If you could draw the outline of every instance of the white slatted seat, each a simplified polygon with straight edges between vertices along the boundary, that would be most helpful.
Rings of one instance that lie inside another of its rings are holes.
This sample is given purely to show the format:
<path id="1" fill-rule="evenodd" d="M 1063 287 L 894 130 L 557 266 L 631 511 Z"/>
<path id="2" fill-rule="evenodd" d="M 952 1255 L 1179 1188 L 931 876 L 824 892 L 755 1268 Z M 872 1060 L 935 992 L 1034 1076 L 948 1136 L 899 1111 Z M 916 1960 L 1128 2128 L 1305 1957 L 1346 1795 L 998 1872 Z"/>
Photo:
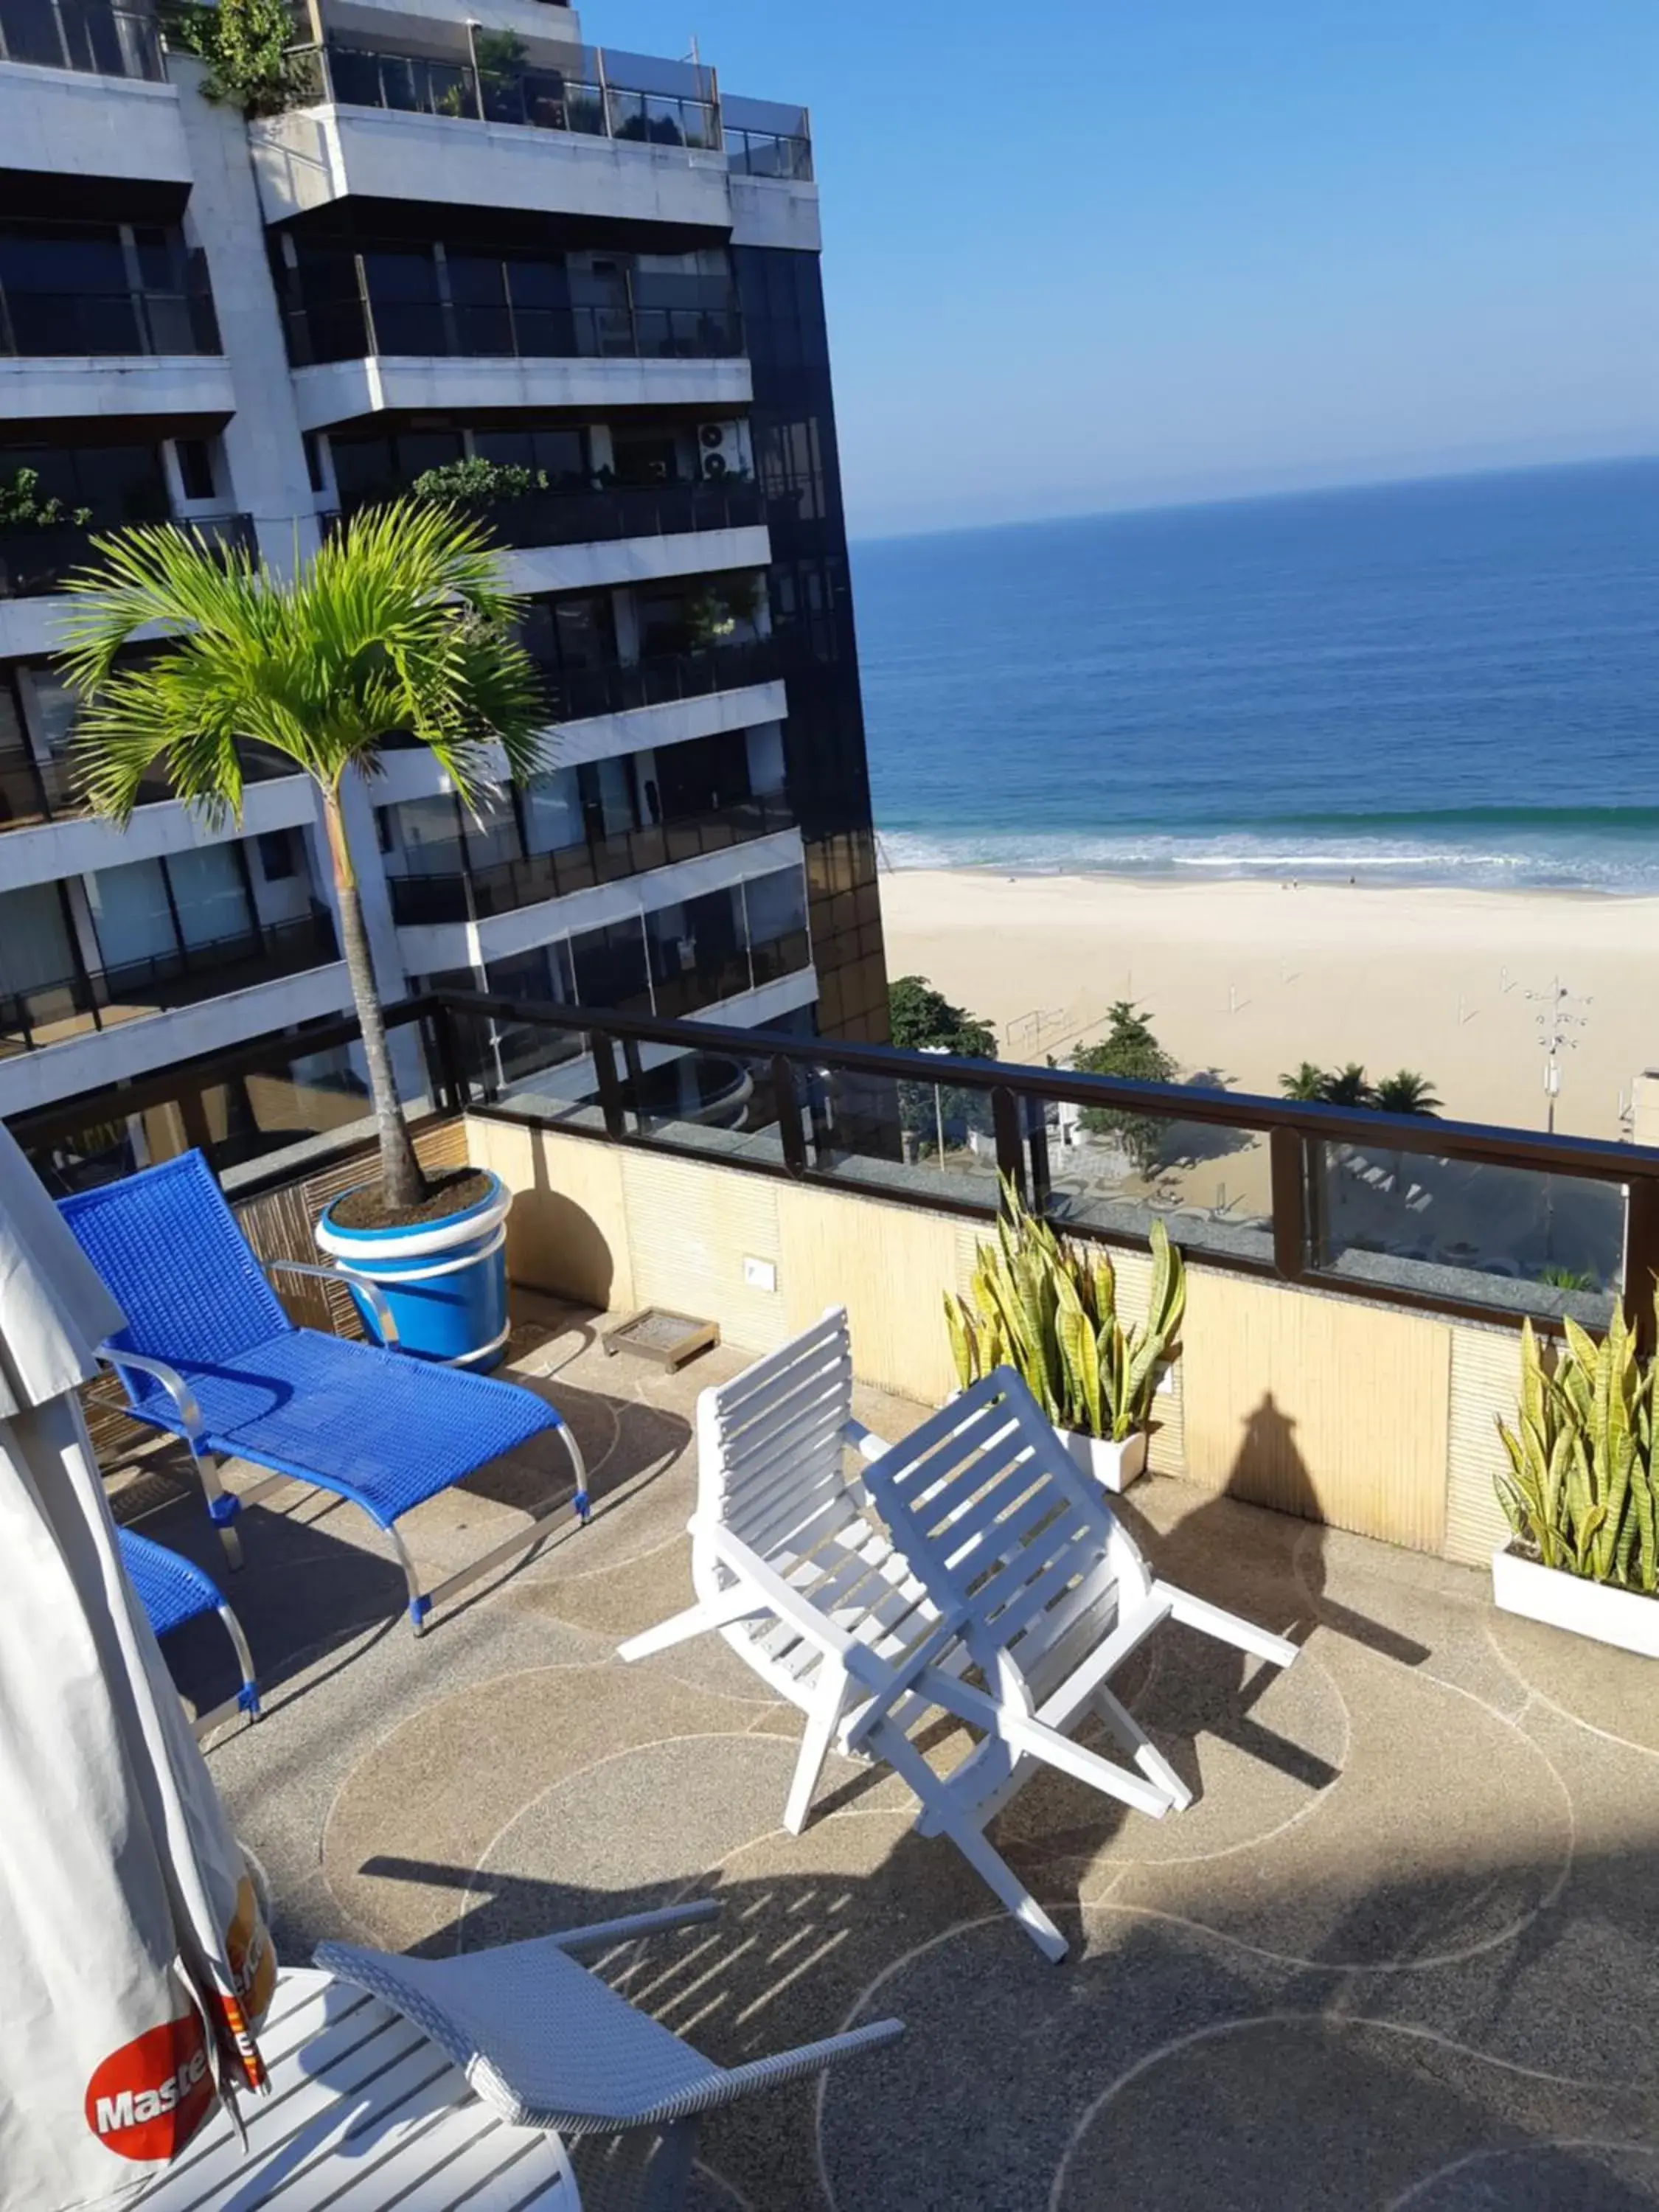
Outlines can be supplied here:
<path id="1" fill-rule="evenodd" d="M 912 1570 L 927 1587 L 938 1617 L 848 1724 L 846 1741 L 891 1763 L 921 1799 L 920 1832 L 949 1835 L 1049 1958 L 1064 1957 L 1066 1940 L 985 1837 L 986 1826 L 1039 1765 L 1048 1764 L 1156 1818 L 1188 1804 L 1191 1793 L 1109 1688 L 1110 1675 L 1156 1628 L 1171 1618 L 1280 1667 L 1292 1662 L 1295 1645 L 1153 1577 L 1102 1492 L 1078 1472 L 1018 1375 L 1006 1367 L 982 1380 L 868 1467 L 868 1492 Z M 968 1723 L 975 1740 L 951 1771 L 939 1773 L 913 1740 L 916 1704 L 943 1708 Z M 1067 1733 L 1092 1706 L 1136 1762 L 1133 1773 L 1075 1744 Z"/>
<path id="2" fill-rule="evenodd" d="M 697 1404 L 698 1502 L 690 1526 L 695 1607 L 619 1647 L 622 1658 L 635 1662 L 707 1631 L 716 1631 L 775 1693 L 804 1711 L 807 1721 L 783 1820 L 792 1833 L 804 1826 L 822 1763 L 850 1714 L 886 1676 L 878 1662 L 901 1656 L 936 1618 L 932 1602 L 872 1517 L 863 1481 L 847 1467 L 849 1451 L 873 1458 L 886 1448 L 852 1417 L 852 1356 L 845 1309 L 831 1309 L 818 1323 L 730 1382 L 703 1393 Z"/>
<path id="3" fill-rule="evenodd" d="M 259 2039 L 271 2079 L 269 2094 L 240 2100 L 246 2148 L 222 2110 L 211 2117 L 177 2162 L 137 2200 L 146 2212 L 580 2212 L 580 2194 L 558 2135 L 507 2123 L 471 2088 L 462 2070 L 416 2026 L 374 1996 L 324 1972 L 285 1971 Z"/>

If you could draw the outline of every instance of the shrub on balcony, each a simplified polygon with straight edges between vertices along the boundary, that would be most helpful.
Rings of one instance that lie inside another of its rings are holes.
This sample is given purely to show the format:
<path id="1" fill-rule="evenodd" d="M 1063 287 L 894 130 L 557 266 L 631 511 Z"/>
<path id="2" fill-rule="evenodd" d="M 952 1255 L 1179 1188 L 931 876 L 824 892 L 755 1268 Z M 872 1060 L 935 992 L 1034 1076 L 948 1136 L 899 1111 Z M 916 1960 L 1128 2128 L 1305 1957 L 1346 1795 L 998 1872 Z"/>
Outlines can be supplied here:
<path id="1" fill-rule="evenodd" d="M 198 0 L 163 0 L 160 21 L 169 44 L 195 55 L 207 64 L 201 90 L 210 101 L 236 106 L 247 119 L 276 114 L 318 97 L 320 88 L 312 61 L 295 48 L 295 21 L 286 0 L 217 0 L 214 6 L 198 4 Z"/>
<path id="2" fill-rule="evenodd" d="M 446 504 L 472 513 L 481 512 L 550 488 L 546 471 L 512 464 L 495 463 L 479 455 L 429 468 L 414 479 L 410 489 L 414 496 L 432 502 Z"/>
<path id="3" fill-rule="evenodd" d="M 731 576 L 695 596 L 687 605 L 684 617 L 692 647 L 699 648 L 726 641 L 732 637 L 740 622 L 752 622 L 760 605 L 759 580 L 752 576 Z"/>
<path id="4" fill-rule="evenodd" d="M 27 466 L 18 468 L 9 482 L 0 483 L 0 531 L 15 532 L 50 528 L 66 524 L 83 526 L 92 519 L 90 507 L 67 508 L 58 496 L 40 497 L 39 471 Z"/>
<path id="5" fill-rule="evenodd" d="M 95 540 L 99 565 L 70 579 L 67 647 L 57 658 L 82 704 L 72 747 L 79 783 L 95 811 L 125 823 L 148 778 L 162 765 L 177 795 L 210 822 L 242 818 L 244 770 L 237 744 L 251 740 L 295 762 L 319 787 L 326 825 L 340 927 L 380 1133 L 382 1195 L 390 1218 L 413 1218 L 429 1196 L 399 1108 L 346 825 L 345 795 L 353 778 L 374 775 L 388 738 L 410 733 L 431 750 L 464 802 L 476 812 L 495 787 L 489 747 L 501 746 L 511 777 L 524 782 L 549 769 L 544 697 L 535 664 L 514 638 L 524 603 L 506 592 L 480 524 L 447 507 L 408 500 L 356 515 L 290 578 L 277 575 L 243 546 L 221 547 L 177 526 L 138 526 Z M 170 635 L 137 665 L 118 656 L 149 625 Z"/>

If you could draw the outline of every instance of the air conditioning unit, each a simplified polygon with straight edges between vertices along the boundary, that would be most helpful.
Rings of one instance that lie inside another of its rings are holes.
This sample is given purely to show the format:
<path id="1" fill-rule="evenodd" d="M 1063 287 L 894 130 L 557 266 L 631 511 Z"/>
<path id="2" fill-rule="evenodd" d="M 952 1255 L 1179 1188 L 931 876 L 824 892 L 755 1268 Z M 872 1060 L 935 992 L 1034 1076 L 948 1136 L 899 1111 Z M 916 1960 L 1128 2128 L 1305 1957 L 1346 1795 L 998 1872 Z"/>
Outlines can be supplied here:
<path id="1" fill-rule="evenodd" d="M 700 426 L 698 432 L 702 475 L 708 481 L 718 481 L 725 477 L 730 471 L 736 446 L 735 428 L 730 424 L 710 422 Z"/>

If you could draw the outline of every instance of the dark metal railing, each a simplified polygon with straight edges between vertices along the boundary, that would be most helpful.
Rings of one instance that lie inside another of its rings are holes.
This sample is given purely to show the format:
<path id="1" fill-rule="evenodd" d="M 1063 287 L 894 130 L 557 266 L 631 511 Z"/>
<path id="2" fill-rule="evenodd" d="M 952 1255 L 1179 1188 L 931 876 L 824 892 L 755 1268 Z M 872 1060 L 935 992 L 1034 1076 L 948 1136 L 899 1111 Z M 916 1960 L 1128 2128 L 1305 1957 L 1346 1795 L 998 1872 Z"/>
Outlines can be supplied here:
<path id="1" fill-rule="evenodd" d="M 166 74 L 158 27 L 154 12 L 103 5 L 100 0 L 0 0 L 0 60 L 75 72 L 160 82 Z"/>
<path id="2" fill-rule="evenodd" d="M 218 356 L 222 350 L 203 251 L 198 247 L 184 255 L 184 283 L 177 289 L 138 287 L 102 292 L 23 288 L 9 284 L 0 289 L 0 354 L 27 358 Z"/>
<path id="3" fill-rule="evenodd" d="M 710 1132 L 665 1106 L 664 1058 L 732 1063 L 746 1073 L 740 1123 L 723 1122 L 711 1147 L 723 1166 L 989 1221 L 1004 1176 L 1072 1234 L 1143 1249 L 1160 1212 L 1190 1261 L 1443 1316 L 1497 1323 L 1605 1321 L 1617 1300 L 1650 1345 L 1659 1261 L 1659 1150 L 1599 1140 L 899 1051 L 889 1048 L 471 993 L 441 992 L 390 1010 L 392 1027 L 418 1026 L 440 1105 L 617 1145 L 708 1159 Z M 1076 1113 L 1106 1130 L 1181 1132 L 1213 1165 L 1246 1147 L 1263 1170 L 1259 1214 L 1241 1221 L 1221 1208 L 1170 1207 L 1155 1189 L 1091 1206 L 1072 1187 L 1061 1120 Z M 270 1040 L 17 1118 L 13 1131 L 37 1158 L 118 1116 L 169 1102 L 202 1120 L 201 1094 L 270 1058 Z M 1415 1224 L 1420 1249 L 1396 1254 L 1346 1239 L 1334 1186 L 1362 1188 Z M 281 1049 L 321 1052 L 356 1036 L 353 1021 L 312 1024 Z M 1439 1208 L 1454 1216 L 1444 1250 L 1420 1224 Z M 1550 1237 L 1578 1238 L 1577 1250 L 1546 1258 Z M 776 940 L 781 965 L 801 952 L 799 936 Z M 694 971 L 681 997 L 707 987 Z"/>
<path id="4" fill-rule="evenodd" d="M 392 915 L 399 925 L 434 925 L 485 919 L 733 847 L 794 826 L 794 815 L 786 798 L 763 796 L 735 803 L 726 807 L 491 866 L 441 870 L 389 878 Z"/>
<path id="5" fill-rule="evenodd" d="M 743 356 L 743 325 L 734 301 L 672 306 L 577 303 L 542 307 L 495 303 L 379 301 L 351 297 L 287 309 L 285 319 L 290 359 L 295 368 L 362 357 L 568 359 L 726 359 Z"/>
<path id="6" fill-rule="evenodd" d="M 124 525 L 59 523 L 40 528 L 0 530 L 0 600 L 27 597 L 58 591 L 69 574 L 94 560 L 93 539 Z M 251 552 L 258 550 L 254 526 L 249 515 L 239 514 L 222 517 L 183 519 L 176 526 L 198 533 L 221 549 L 234 547 Z"/>
<path id="7" fill-rule="evenodd" d="M 73 1036 L 120 1024 L 142 1014 L 188 1004 L 331 963 L 339 957 L 331 917 L 319 910 L 306 917 L 187 946 L 134 962 L 109 964 L 21 992 L 0 994 L 0 1058 L 44 1048 Z"/>
<path id="8" fill-rule="evenodd" d="M 811 141 L 804 136 L 757 131 L 728 125 L 725 125 L 724 137 L 729 169 L 733 174 L 805 182 L 813 179 Z"/>
<path id="9" fill-rule="evenodd" d="M 765 502 L 754 483 L 740 481 L 674 485 L 616 486 L 536 491 L 476 509 L 477 520 L 503 546 L 521 550 L 757 526 L 766 521 Z M 407 491 L 406 486 L 363 495 L 342 511 L 347 514 Z"/>
<path id="10" fill-rule="evenodd" d="M 653 657 L 635 662 L 574 670 L 543 664 L 552 720 L 562 722 L 583 720 L 704 696 L 776 681 L 785 677 L 799 659 L 787 638 L 775 636 L 708 647 L 690 653 Z"/>

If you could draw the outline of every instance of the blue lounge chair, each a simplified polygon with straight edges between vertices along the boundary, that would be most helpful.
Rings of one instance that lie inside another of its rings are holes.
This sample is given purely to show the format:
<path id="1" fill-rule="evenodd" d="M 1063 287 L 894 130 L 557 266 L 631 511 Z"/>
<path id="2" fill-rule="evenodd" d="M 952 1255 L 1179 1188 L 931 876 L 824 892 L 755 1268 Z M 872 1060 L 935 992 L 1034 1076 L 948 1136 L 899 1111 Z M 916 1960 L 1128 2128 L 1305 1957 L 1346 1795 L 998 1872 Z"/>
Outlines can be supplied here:
<path id="1" fill-rule="evenodd" d="M 526 1389 L 403 1356 L 389 1313 L 374 1286 L 346 1270 L 276 1259 L 270 1269 L 349 1281 L 379 1316 L 382 1345 L 347 1341 L 295 1326 L 283 1310 L 199 1152 L 192 1151 L 140 1174 L 59 1200 L 60 1211 L 126 1316 L 126 1327 L 99 1349 L 125 1383 L 131 1417 L 184 1439 L 192 1452 L 213 1518 L 234 1567 L 242 1559 L 234 1522 L 240 1509 L 287 1478 L 309 1484 L 357 1504 L 390 1539 L 407 1580 L 410 1618 L 418 1635 L 432 1609 L 516 1552 L 537 1542 L 562 1501 L 553 1500 L 520 1531 L 426 1593 L 396 1524 L 407 1513 L 543 1431 L 556 1431 L 572 1459 L 578 1519 L 589 1516 L 585 1468 L 574 1437 L 551 1407 Z M 216 1462 L 234 1456 L 272 1471 L 270 1481 L 236 1496 L 222 1488 Z"/>
<path id="2" fill-rule="evenodd" d="M 216 1613 L 230 1638 L 243 1680 L 238 1695 L 195 1720 L 196 1734 L 203 1735 L 240 1710 L 256 1721 L 260 1717 L 259 1695 L 250 1650 L 237 1616 L 210 1576 L 187 1559 L 131 1530 L 119 1528 L 117 1532 L 122 1561 L 158 1639 L 198 1618 Z"/>

